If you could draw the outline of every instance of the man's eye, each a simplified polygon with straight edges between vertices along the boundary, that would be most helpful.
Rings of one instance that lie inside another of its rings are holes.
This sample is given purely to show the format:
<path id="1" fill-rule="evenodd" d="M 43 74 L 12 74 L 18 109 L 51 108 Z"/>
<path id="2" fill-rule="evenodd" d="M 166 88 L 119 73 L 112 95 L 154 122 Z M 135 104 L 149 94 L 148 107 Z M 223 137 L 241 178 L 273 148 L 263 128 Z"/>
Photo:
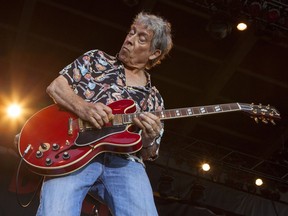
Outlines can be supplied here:
<path id="1" fill-rule="evenodd" d="M 139 37 L 139 41 L 142 43 L 146 42 L 146 38 L 144 37 Z"/>

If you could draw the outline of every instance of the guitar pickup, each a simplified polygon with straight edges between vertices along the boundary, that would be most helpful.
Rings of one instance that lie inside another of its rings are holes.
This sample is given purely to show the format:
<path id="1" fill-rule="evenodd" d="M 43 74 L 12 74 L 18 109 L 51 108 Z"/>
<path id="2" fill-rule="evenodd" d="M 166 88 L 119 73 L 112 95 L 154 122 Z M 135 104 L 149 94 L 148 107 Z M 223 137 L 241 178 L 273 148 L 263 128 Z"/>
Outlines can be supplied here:
<path id="1" fill-rule="evenodd" d="M 68 123 L 68 135 L 72 135 L 73 133 L 73 119 L 71 118 L 69 118 Z"/>

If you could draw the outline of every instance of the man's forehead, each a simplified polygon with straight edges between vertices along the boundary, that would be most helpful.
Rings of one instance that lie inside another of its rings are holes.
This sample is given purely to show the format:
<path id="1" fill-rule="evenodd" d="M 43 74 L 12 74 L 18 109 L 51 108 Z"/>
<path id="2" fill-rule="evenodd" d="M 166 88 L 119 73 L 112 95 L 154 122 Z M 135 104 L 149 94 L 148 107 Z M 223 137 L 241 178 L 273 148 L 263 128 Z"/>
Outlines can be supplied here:
<path id="1" fill-rule="evenodd" d="M 149 35 L 153 35 L 153 30 L 149 28 L 149 26 L 142 23 L 133 23 L 131 26 L 131 28 L 133 28 L 141 30 L 142 33 L 145 33 Z"/>

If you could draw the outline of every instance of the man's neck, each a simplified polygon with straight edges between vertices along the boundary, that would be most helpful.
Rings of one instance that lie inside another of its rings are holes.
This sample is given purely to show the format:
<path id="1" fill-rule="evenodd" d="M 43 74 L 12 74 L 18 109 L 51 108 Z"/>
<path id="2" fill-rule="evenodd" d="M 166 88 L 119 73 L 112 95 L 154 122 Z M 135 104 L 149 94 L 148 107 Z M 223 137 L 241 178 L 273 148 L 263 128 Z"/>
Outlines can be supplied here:
<path id="1" fill-rule="evenodd" d="M 145 86 L 147 83 L 147 77 L 145 72 L 144 69 L 139 70 L 139 69 L 130 70 L 126 68 L 125 67 L 126 84 L 128 86 Z"/>

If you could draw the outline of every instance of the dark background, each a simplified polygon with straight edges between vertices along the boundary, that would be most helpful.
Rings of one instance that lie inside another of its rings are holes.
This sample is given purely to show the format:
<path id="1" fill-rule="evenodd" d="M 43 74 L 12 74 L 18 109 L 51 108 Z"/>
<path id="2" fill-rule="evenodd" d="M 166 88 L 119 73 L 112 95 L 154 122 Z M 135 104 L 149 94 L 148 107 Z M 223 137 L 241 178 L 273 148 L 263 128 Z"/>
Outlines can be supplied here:
<path id="1" fill-rule="evenodd" d="M 158 182 L 161 176 L 173 176 L 176 190 L 166 192 L 169 196 L 180 198 L 183 194 L 176 189 L 182 186 L 188 188 L 195 183 L 194 178 L 212 181 L 235 189 L 254 194 L 286 203 L 283 197 L 286 192 L 288 176 L 288 70 L 287 52 L 288 42 L 288 1 L 283 1 L 199 0 L 109 0 L 103 1 L 95 0 L 71 1 L 57 0 L 1 0 L 0 15 L 0 104 L 1 110 L 0 129 L 1 133 L 0 140 L 1 154 L 6 155 L 13 155 L 13 138 L 25 121 L 35 112 L 53 102 L 45 92 L 46 87 L 58 74 L 61 69 L 86 51 L 98 48 L 114 56 L 118 52 L 135 15 L 142 10 L 161 15 L 171 22 L 173 31 L 174 47 L 169 57 L 151 71 L 153 83 L 158 88 L 165 100 L 166 109 L 238 102 L 265 106 L 269 104 L 277 109 L 281 114 L 282 119 L 274 124 L 255 123 L 245 112 L 234 112 L 191 118 L 176 119 L 165 121 L 165 135 L 162 140 L 160 158 L 152 164 L 148 163 L 148 171 L 151 172 L 153 187 L 158 194 Z M 4 112 L 7 105 L 12 102 L 20 102 L 26 109 L 23 118 L 14 122 L 7 118 Z M 267 194 L 257 190 L 248 190 L 257 175 L 266 180 Z M 210 162 L 213 167 L 209 176 L 199 172 L 199 164 L 204 161 Z M 248 20 L 248 30 L 243 32 L 236 31 L 235 24 L 242 19 Z M 15 162 L 17 157 L 9 157 L 2 166 Z M 180 183 L 178 175 L 184 174 L 189 181 Z M 282 195 L 275 198 L 270 193 L 281 190 Z M 1 175 L 7 176 L 10 169 L 4 168 Z M 157 174 L 152 172 L 151 166 L 156 166 Z"/>

